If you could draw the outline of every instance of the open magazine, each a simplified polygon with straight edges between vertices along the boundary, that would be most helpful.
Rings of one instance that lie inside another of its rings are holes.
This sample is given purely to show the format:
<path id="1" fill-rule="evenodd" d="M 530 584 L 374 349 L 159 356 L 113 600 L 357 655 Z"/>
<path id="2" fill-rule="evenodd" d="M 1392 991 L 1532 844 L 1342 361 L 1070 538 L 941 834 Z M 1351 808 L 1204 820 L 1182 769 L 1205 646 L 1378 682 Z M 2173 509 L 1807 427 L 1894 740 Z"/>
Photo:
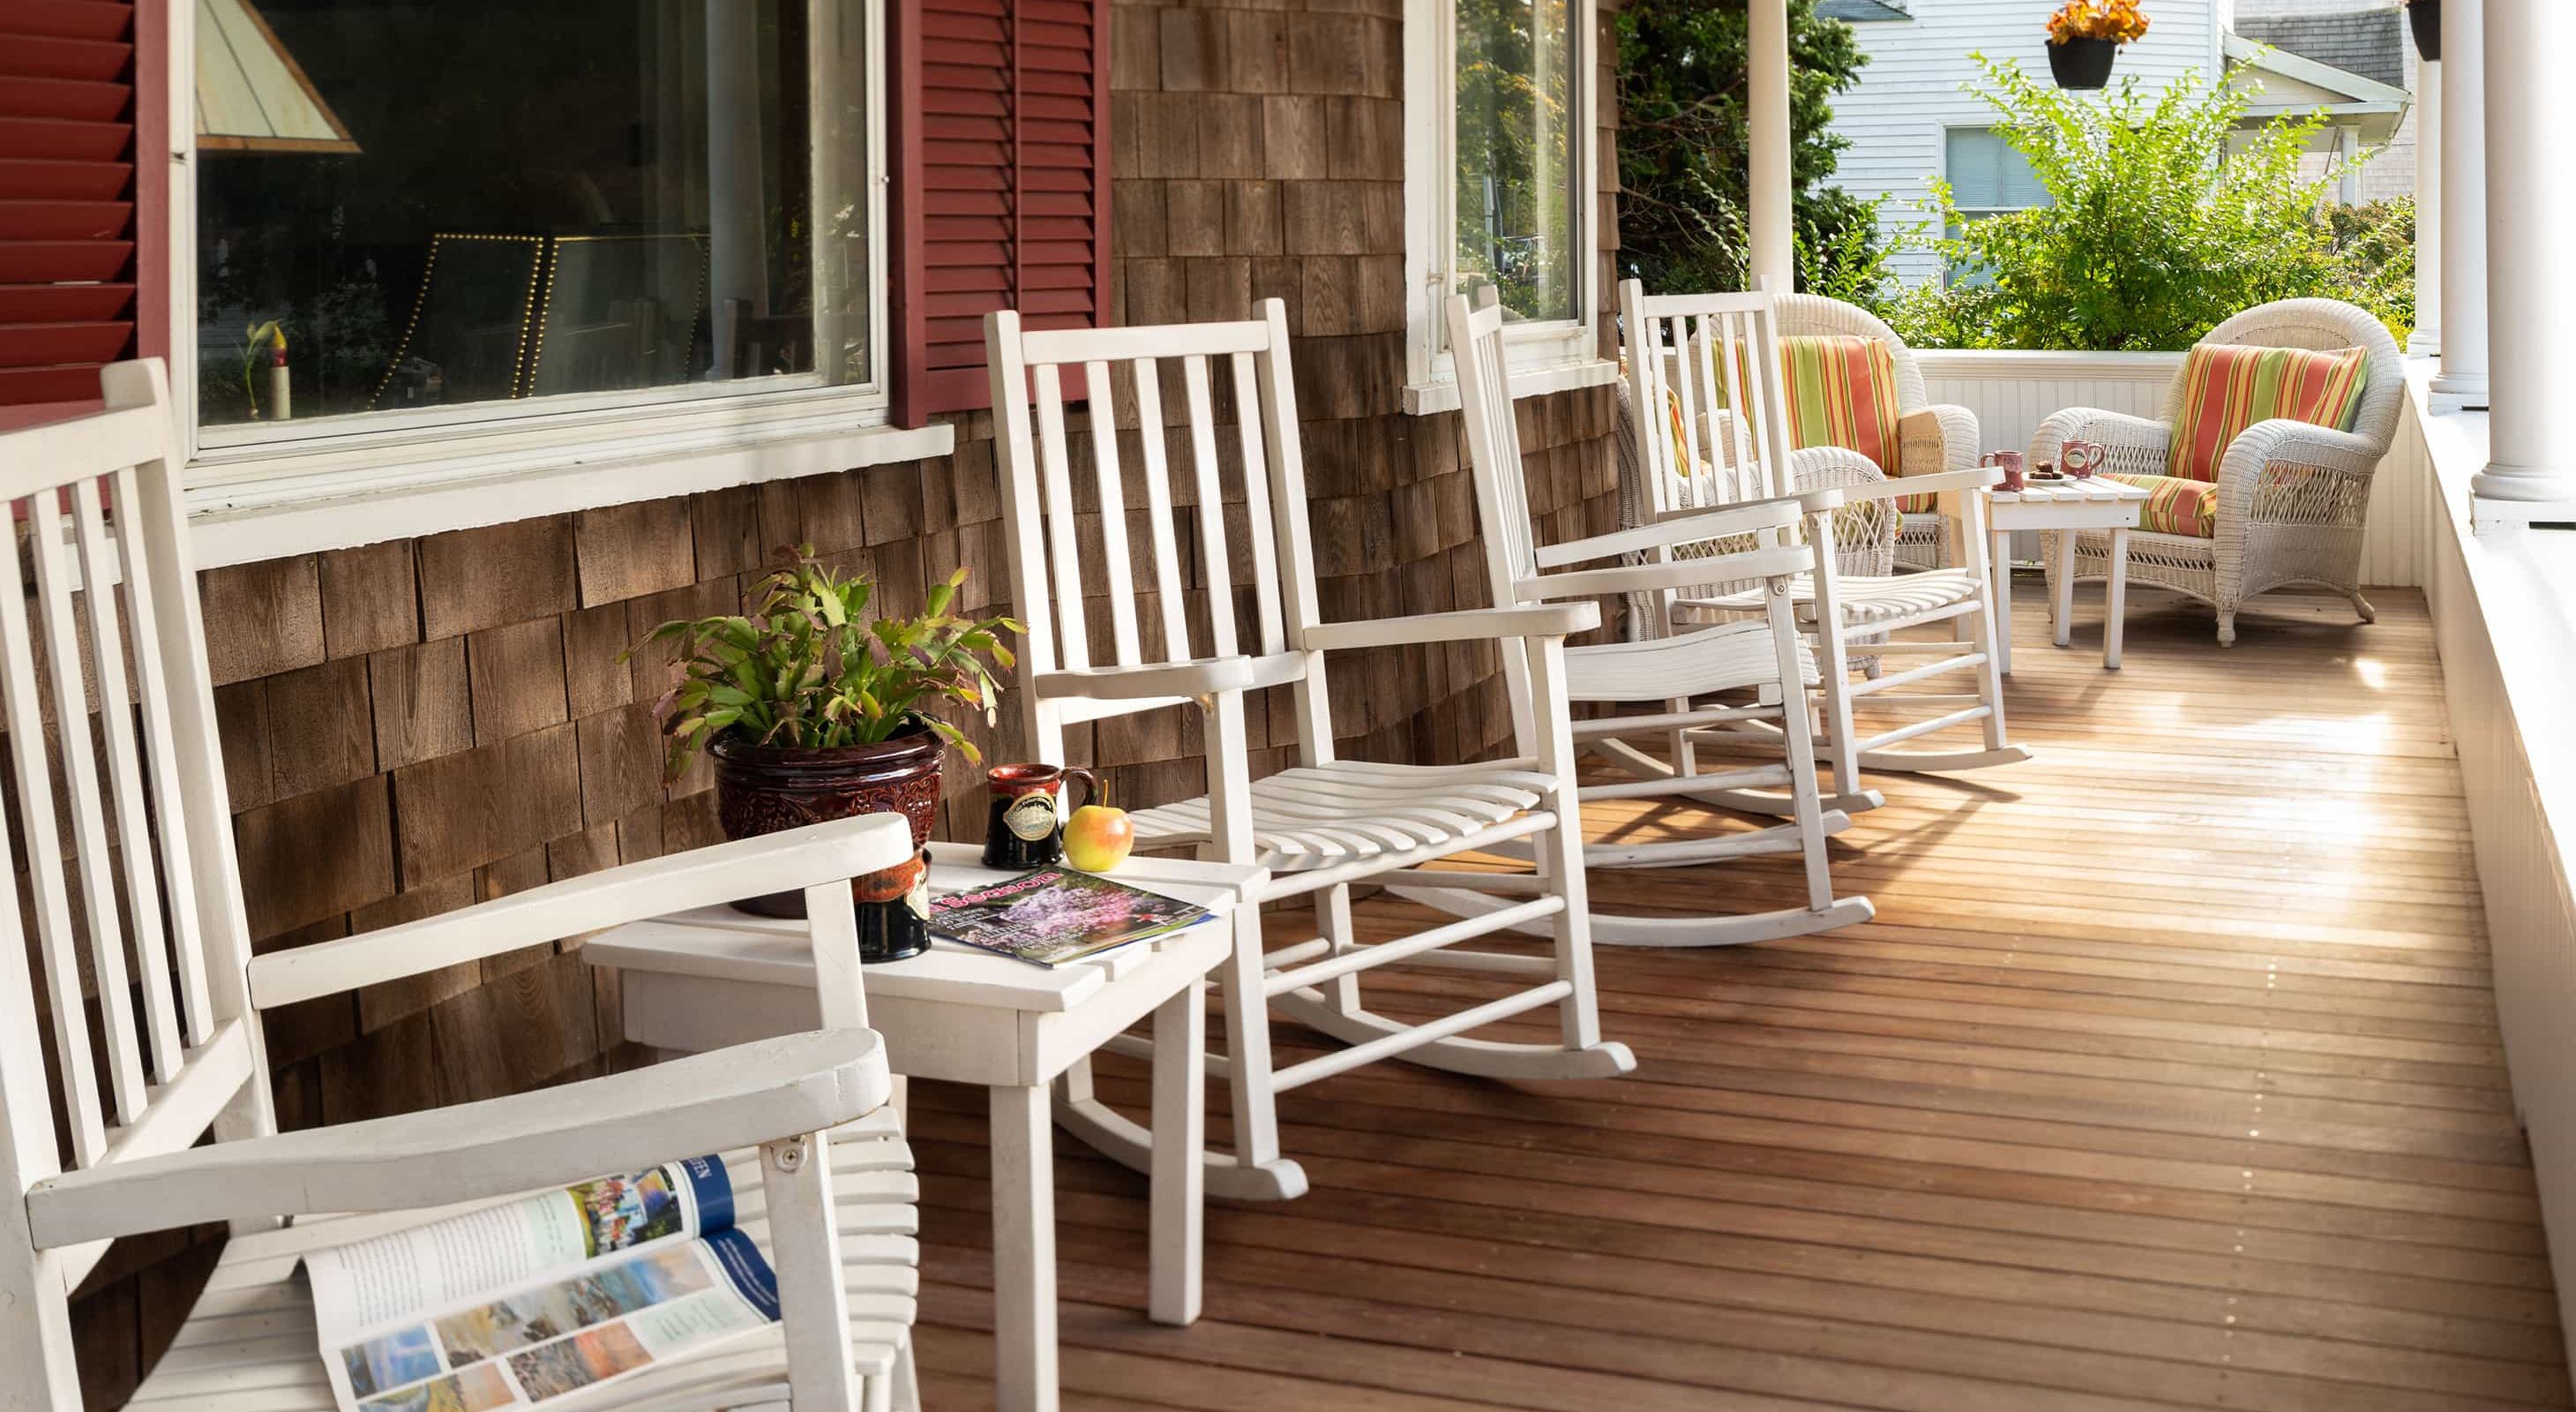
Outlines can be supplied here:
<path id="1" fill-rule="evenodd" d="M 548 1403 L 778 1321 L 780 1314 L 775 1275 L 749 1236 L 734 1227 L 733 1189 L 721 1160 L 705 1157 L 583 1183 L 306 1255 L 323 1358 L 341 1412 L 473 1412 Z"/>

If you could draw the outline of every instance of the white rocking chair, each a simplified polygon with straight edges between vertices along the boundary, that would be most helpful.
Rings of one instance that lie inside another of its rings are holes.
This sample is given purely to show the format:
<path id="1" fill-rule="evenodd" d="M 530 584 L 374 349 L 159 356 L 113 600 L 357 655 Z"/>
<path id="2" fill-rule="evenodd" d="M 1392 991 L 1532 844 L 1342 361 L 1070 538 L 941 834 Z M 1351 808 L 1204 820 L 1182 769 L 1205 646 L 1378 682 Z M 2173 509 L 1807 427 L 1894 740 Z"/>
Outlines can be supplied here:
<path id="1" fill-rule="evenodd" d="M 1824 748 L 1836 783 L 1826 807 L 1857 811 L 1884 802 L 1863 780 L 1864 772 L 1950 772 L 2020 762 L 2031 752 L 2007 739 L 2000 673 L 1994 655 L 1983 489 L 2001 478 L 1988 467 L 1891 479 L 1860 454 L 1830 446 L 1778 452 L 1792 443 L 1776 377 L 1780 365 L 1772 297 L 1766 292 L 1650 296 L 1633 279 L 1621 285 L 1625 351 L 1640 448 L 1657 521 L 1722 505 L 1834 489 L 1866 533 L 1889 538 L 1899 499 L 1935 493 L 1944 518 L 1959 529 L 1951 567 L 1898 574 L 1819 574 L 1793 588 L 1795 610 L 1823 665 Z M 1764 586 L 1705 580 L 1668 597 L 1667 621 L 1675 627 L 1716 626 L 1766 613 Z M 1690 729 L 1685 743 L 1718 747 L 1776 741 L 1777 732 L 1759 721 Z M 1935 713 L 1862 736 L 1853 725 L 1856 702 L 1887 709 Z M 1978 726 L 1983 742 L 1970 748 L 1898 749 L 1921 736 Z M 1751 388 L 1754 416 L 1699 414 L 1732 405 L 1719 389 Z M 1919 683 L 1964 671 L 1970 689 L 1945 693 L 1906 691 Z M 1940 640 L 1898 640 L 1903 629 L 1955 623 Z M 1663 424 L 1668 388 L 1680 405 L 1678 437 Z M 1684 558 L 1717 553 L 1723 545 L 1676 547 Z M 1924 656 L 1933 660 L 1891 669 L 1884 662 Z M 1761 797 L 1738 795 L 1739 807 L 1766 808 Z M 1790 801 L 1773 799 L 1766 807 L 1788 813 Z"/>
<path id="2" fill-rule="evenodd" d="M 1244 322 L 1024 332 L 1014 311 L 987 316 L 987 346 L 1013 594 L 1028 630 L 1016 696 L 1034 753 L 1061 762 L 1067 726 L 1187 703 L 1203 712 L 1208 795 L 1136 814 L 1140 848 L 1195 848 L 1200 856 L 1265 866 L 1275 874 L 1262 900 L 1309 899 L 1316 936 L 1265 951 L 1258 907 L 1238 909 L 1236 954 L 1219 977 L 1225 1008 L 1235 1152 L 1206 1154 L 1209 1191 L 1237 1198 L 1292 1198 L 1305 1190 L 1303 1169 L 1280 1153 L 1275 1097 L 1296 1087 L 1394 1056 L 1461 1073 L 1507 1079 L 1609 1078 L 1635 1067 L 1628 1048 L 1599 1038 L 1564 681 L 1566 636 L 1598 624 L 1594 605 L 1519 606 L 1362 622 L 1321 622 L 1283 304 L 1272 298 Z M 1522 758 L 1444 767 L 1337 760 L 1324 660 L 1330 650 L 1490 640 L 1524 660 L 1541 706 Z M 1402 882 L 1431 861 L 1520 839 L 1538 850 L 1538 894 L 1493 914 L 1370 945 L 1357 940 L 1349 907 L 1352 884 Z M 1506 978 L 1505 994 L 1417 1024 L 1381 1015 L 1363 1004 L 1361 975 L 1395 963 Z M 1087 1064 L 1068 1075 L 1057 1116 L 1068 1129 L 1128 1166 L 1150 1169 L 1152 1133 L 1093 1097 Z M 1250 780 L 1244 693 L 1281 684 L 1294 690 L 1298 765 L 1258 781 Z M 1271 1064 L 1270 1007 L 1352 1046 L 1283 1068 Z M 1467 1038 L 1472 1030 L 1552 1005 L 1560 1027 L 1555 1044 Z M 1545 926 L 1554 954 L 1530 956 L 1447 949 L 1528 921 Z M 1166 426 L 1188 445 L 1189 475 L 1177 483 L 1166 458 Z M 1089 400 L 1088 428 L 1069 428 L 1063 399 L 1069 381 Z M 1101 514 L 1078 507 L 1072 470 L 1086 460 Z M 1211 376 L 1228 379 L 1232 425 L 1219 425 Z M 1197 564 L 1184 560 L 1182 511 L 1194 510 Z M 1255 607 L 1248 635 L 1236 625 L 1236 585 Z M 1166 418 L 1166 379 L 1178 384 L 1179 415 Z"/>
<path id="3" fill-rule="evenodd" d="M 846 1412 L 915 1404 L 908 1348 L 915 1298 L 914 1187 L 880 1039 L 866 1027 L 849 878 L 899 862 L 911 849 L 900 819 L 857 819 L 607 870 L 406 925 L 252 959 L 246 930 L 163 369 L 156 360 L 106 369 L 106 413 L 0 436 L 0 495 L 24 518 L 0 569 L 0 687 L 36 934 L 29 947 L 18 907 L 0 907 L 0 1409 L 78 1412 L 82 1402 L 67 1296 L 118 1237 L 221 1220 L 234 1232 L 195 1308 L 129 1407 L 324 1412 L 333 1406 L 306 1285 L 294 1277 L 302 1253 L 528 1191 L 720 1152 L 744 1201 L 742 1227 L 774 1253 L 786 1321 L 585 1395 L 583 1407 L 719 1408 L 791 1402 L 798 1412 Z M 632 920 L 792 887 L 806 890 L 826 1029 L 540 1092 L 282 1135 L 275 1132 L 259 1012 Z M 34 560 L 33 594 L 19 576 L 21 553 Z"/>
<path id="4" fill-rule="evenodd" d="M 1578 718 L 1573 739 L 1620 763 L 1634 778 L 1582 787 L 1582 799 L 1697 798 L 1726 804 L 1748 789 L 1787 789 L 1791 822 L 1729 836 L 1587 846 L 1588 867 L 1675 867 L 1767 853 L 1803 853 L 1808 905 L 1735 916 L 1592 916 L 1595 940 L 1625 945 L 1706 946 L 1766 941 L 1867 922 L 1875 913 L 1867 898 L 1834 898 L 1825 839 L 1850 821 L 1820 804 L 1806 697 L 1820 677 L 1790 607 L 1799 576 L 1829 582 L 1836 572 L 1831 519 L 1842 498 L 1832 490 L 1665 517 L 1638 528 L 1561 544 L 1539 546 L 1531 515 L 1511 398 L 1504 382 L 1504 320 L 1498 305 L 1475 309 L 1463 295 L 1450 298 L 1446 310 L 1494 602 L 1520 604 L 1621 593 L 1661 596 L 1713 578 L 1756 585 L 1762 614 L 1706 628 L 1661 630 L 1641 639 L 1566 648 L 1570 699 L 1590 703 L 1665 702 L 1668 710 Z M 1692 732 L 1755 720 L 1781 724 L 1782 761 L 1716 771 L 1701 769 L 1695 758 Z M 1408 888 L 1404 895 L 1469 916 L 1499 907 L 1491 897 Z M 1507 660 L 1506 671 L 1524 750 L 1536 700 L 1527 673 Z M 1541 570 L 1641 555 L 1649 562 L 1549 574 Z M 1723 545 L 1715 556 L 1672 561 L 1676 546 Z M 1660 761 L 1631 742 L 1640 737 L 1667 741 L 1673 759 Z M 1514 876 L 1483 874 L 1478 880 L 1491 887 Z"/>

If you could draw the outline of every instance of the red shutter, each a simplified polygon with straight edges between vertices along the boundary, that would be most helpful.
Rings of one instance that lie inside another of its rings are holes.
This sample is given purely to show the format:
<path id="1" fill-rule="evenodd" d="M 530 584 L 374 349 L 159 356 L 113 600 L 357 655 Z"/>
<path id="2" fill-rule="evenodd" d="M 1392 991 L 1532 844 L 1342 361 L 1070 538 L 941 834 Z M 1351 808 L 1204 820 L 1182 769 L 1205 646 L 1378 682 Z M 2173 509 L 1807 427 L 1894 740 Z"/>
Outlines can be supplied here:
<path id="1" fill-rule="evenodd" d="M 900 0 L 896 7 L 894 293 L 896 418 L 904 425 L 922 425 L 932 413 L 986 407 L 990 401 L 983 356 L 982 316 L 996 309 L 1017 308 L 1031 327 L 1095 326 L 1109 317 L 1108 0 Z"/>
<path id="2" fill-rule="evenodd" d="M 134 10 L 130 0 L 8 0 L 0 5 L 0 406 L 87 401 L 98 397 L 98 365 L 132 355 L 135 333 Z"/>

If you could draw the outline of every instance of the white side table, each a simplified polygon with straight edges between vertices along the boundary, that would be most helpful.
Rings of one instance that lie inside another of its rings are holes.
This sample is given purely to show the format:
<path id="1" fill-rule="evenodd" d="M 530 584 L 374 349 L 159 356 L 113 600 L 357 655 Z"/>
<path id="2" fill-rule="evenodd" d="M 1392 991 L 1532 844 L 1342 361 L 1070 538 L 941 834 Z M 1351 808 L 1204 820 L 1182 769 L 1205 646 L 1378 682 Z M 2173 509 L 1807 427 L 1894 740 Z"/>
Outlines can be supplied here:
<path id="1" fill-rule="evenodd" d="M 2136 526 L 2149 491 L 2096 475 L 2087 479 L 2027 483 L 2022 491 L 1989 490 L 1988 517 L 1999 672 L 2010 673 L 2012 645 L 2009 535 L 2019 530 L 2058 531 L 2056 584 L 2052 608 L 2054 644 L 2062 648 L 2070 644 L 2076 531 L 2106 528 L 2110 533 L 2104 648 L 2104 668 L 2117 671 L 2121 665 L 2128 534 Z"/>
<path id="2" fill-rule="evenodd" d="M 990 1098 L 996 1303 L 996 1405 L 1006 1412 L 1054 1412 L 1058 1405 L 1051 1084 L 1061 1073 L 1149 1014 L 1153 1019 L 1150 1317 L 1185 1326 L 1200 1313 L 1205 1059 L 1204 977 L 1231 955 L 1234 933 L 1227 914 L 1268 877 L 1261 867 L 1138 857 L 1119 869 L 1117 879 L 1208 908 L 1210 919 L 1176 933 L 1052 969 L 944 942 L 914 959 L 868 966 L 863 973 L 870 1025 L 883 1036 L 896 1074 L 985 1086 Z M 620 968 L 626 1038 L 661 1049 L 694 1052 L 814 1027 L 818 1016 L 804 925 L 713 908 L 614 929 L 589 940 L 581 952 L 591 964 Z M 1009 876 L 981 866 L 974 845 L 933 843 L 930 880 L 934 894 L 962 890 Z"/>

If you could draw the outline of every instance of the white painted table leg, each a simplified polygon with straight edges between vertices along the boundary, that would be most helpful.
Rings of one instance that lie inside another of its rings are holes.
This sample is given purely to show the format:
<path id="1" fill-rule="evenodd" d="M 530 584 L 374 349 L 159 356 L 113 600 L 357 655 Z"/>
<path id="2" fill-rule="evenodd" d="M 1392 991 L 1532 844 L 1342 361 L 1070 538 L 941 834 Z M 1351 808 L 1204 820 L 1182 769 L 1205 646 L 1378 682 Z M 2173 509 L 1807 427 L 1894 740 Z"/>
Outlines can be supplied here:
<path id="1" fill-rule="evenodd" d="M 2124 526 L 2114 526 L 2110 532 L 2109 561 L 2106 595 L 2105 648 L 2105 669 L 2114 670 L 2121 668 L 2124 621 L 2125 584 L 2129 529 Z"/>
<path id="2" fill-rule="evenodd" d="M 1201 1312 L 1205 1169 L 1203 1158 L 1205 1115 L 1205 981 L 1195 980 L 1161 1004 L 1154 1013 L 1153 1142 L 1149 1225 L 1151 1232 L 1149 1316 L 1158 1323 L 1183 1327 L 1194 1322 Z"/>
<path id="3" fill-rule="evenodd" d="M 1058 1412 L 1057 1315 L 1051 1119 L 1047 1088 L 1041 1085 L 989 1087 L 994 1249 L 996 1406 L 1002 1412 Z"/>
<path id="4" fill-rule="evenodd" d="M 2062 648 L 2070 644 L 2075 567 L 2077 531 L 2071 528 L 2058 531 L 2056 586 L 2052 610 L 2054 621 L 2053 643 Z"/>
<path id="5" fill-rule="evenodd" d="M 2008 675 L 2012 670 L 2012 588 L 2009 531 L 1996 530 L 1991 533 L 1989 569 L 1992 580 L 1992 602 L 1995 630 L 1995 654 L 1999 672 Z"/>

